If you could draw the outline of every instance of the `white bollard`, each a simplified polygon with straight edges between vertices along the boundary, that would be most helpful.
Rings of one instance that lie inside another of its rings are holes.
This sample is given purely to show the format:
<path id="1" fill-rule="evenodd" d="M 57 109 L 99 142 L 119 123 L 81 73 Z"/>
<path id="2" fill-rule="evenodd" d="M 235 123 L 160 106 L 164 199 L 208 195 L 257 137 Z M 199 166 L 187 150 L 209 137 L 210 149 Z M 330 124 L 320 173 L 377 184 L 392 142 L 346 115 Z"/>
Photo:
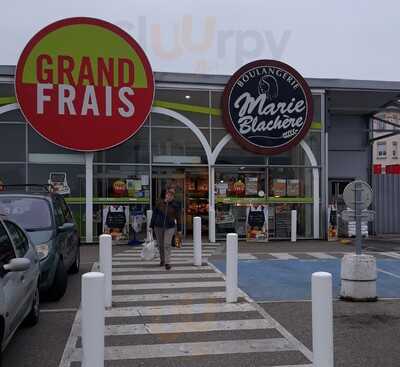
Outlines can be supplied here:
<path id="1" fill-rule="evenodd" d="M 215 209 L 210 208 L 209 211 L 209 239 L 210 243 L 215 243 L 216 241 L 216 224 Z"/>
<path id="2" fill-rule="evenodd" d="M 292 210 L 291 213 L 291 242 L 296 242 L 297 238 L 297 210 Z"/>
<path id="3" fill-rule="evenodd" d="M 151 240 L 150 235 L 150 226 L 152 215 L 152 210 L 147 210 L 146 213 L 146 230 L 147 236 L 146 240 L 149 241 Z"/>
<path id="4" fill-rule="evenodd" d="M 194 265 L 197 266 L 201 266 L 202 264 L 202 244 L 201 223 L 201 217 L 194 217 L 193 220 L 193 230 L 194 250 Z"/>
<path id="5" fill-rule="evenodd" d="M 104 274 L 105 290 L 105 308 L 112 308 L 112 239 L 111 235 L 107 234 L 102 234 L 99 239 L 100 243 L 100 272 Z"/>
<path id="6" fill-rule="evenodd" d="M 312 316 L 313 360 L 313 367 L 334 367 L 333 346 L 333 317 L 332 294 L 332 274 L 325 272 L 316 272 L 312 274 Z"/>
<path id="7" fill-rule="evenodd" d="M 235 233 L 228 233 L 226 241 L 226 298 L 226 302 L 229 303 L 237 302 L 238 292 L 238 235 Z"/>
<path id="8" fill-rule="evenodd" d="M 82 311 L 81 318 L 82 342 L 82 367 L 104 367 L 104 342 L 105 322 L 104 287 L 104 274 L 97 272 L 92 272 L 82 275 Z"/>

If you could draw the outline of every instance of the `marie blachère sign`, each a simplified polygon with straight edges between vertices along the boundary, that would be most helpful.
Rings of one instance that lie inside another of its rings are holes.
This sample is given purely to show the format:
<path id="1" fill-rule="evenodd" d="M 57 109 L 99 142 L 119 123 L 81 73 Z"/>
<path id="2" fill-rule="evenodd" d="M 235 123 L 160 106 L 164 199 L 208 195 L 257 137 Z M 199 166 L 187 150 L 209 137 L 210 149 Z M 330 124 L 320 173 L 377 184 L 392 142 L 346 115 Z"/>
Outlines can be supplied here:
<path id="1" fill-rule="evenodd" d="M 222 106 L 223 110 L 223 120 L 227 129 L 231 134 L 237 143 L 246 149 L 258 154 L 273 155 L 288 151 L 302 140 L 310 128 L 313 116 L 312 95 L 309 87 L 305 80 L 295 69 L 284 63 L 274 60 L 259 60 L 250 63 L 239 69 L 230 79 L 224 90 Z"/>

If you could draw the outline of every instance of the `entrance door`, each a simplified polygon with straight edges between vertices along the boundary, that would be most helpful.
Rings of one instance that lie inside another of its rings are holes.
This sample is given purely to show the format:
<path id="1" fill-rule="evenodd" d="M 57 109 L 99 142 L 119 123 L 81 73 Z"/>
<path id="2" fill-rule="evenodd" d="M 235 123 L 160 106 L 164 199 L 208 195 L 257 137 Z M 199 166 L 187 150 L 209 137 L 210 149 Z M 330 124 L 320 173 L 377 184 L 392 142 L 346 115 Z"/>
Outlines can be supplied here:
<path id="1" fill-rule="evenodd" d="M 152 178 L 153 191 L 152 199 L 153 207 L 161 196 L 162 191 L 169 187 L 175 188 L 175 200 L 179 202 L 181 207 L 181 214 L 182 230 L 184 237 L 192 237 L 193 233 L 193 216 L 200 216 L 202 219 L 203 234 L 207 233 L 208 229 L 208 169 L 201 167 L 153 167 Z"/>
<path id="2" fill-rule="evenodd" d="M 338 206 L 338 210 L 343 210 L 345 205 L 343 199 L 343 193 L 345 188 L 349 183 L 353 181 L 352 179 L 332 179 L 330 180 L 329 181 L 329 203 L 331 204 L 335 204 Z"/>

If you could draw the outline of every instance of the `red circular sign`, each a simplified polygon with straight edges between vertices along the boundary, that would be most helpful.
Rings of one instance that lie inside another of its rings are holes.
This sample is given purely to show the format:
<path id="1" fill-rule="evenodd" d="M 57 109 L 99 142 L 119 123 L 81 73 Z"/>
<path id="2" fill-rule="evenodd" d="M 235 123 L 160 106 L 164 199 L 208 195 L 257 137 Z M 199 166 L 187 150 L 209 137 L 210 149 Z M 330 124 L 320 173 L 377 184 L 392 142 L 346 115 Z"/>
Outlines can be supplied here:
<path id="1" fill-rule="evenodd" d="M 239 144 L 249 151 L 260 154 L 271 155 L 278 154 L 289 150 L 303 139 L 311 126 L 313 115 L 312 95 L 309 87 L 305 80 L 295 69 L 284 63 L 274 60 L 258 60 L 242 66 L 231 78 L 225 88 L 222 101 L 224 124 L 235 140 Z"/>
<path id="2" fill-rule="evenodd" d="M 40 31 L 28 42 L 20 57 L 17 65 L 15 85 L 17 100 L 26 119 L 37 132 L 51 142 L 68 149 L 83 151 L 94 151 L 107 149 L 120 144 L 130 138 L 141 128 L 150 112 L 154 95 L 154 81 L 151 66 L 143 50 L 131 36 L 113 24 L 98 19 L 88 18 L 68 18 L 51 24 Z"/>

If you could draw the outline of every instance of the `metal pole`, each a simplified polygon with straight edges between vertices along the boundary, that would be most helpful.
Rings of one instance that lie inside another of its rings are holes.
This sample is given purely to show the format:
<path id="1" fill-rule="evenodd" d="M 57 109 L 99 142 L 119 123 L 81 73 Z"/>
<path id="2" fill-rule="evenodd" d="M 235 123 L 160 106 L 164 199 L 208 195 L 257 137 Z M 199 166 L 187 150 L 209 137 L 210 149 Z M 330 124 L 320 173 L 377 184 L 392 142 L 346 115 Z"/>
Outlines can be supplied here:
<path id="1" fill-rule="evenodd" d="M 112 308 L 112 239 L 111 235 L 107 234 L 101 234 L 100 237 L 100 272 L 104 274 L 105 290 L 105 308 Z"/>
<path id="2" fill-rule="evenodd" d="M 332 297 L 332 274 L 325 272 L 317 272 L 312 274 L 312 329 L 313 351 L 313 367 L 334 367 L 333 348 L 333 320 Z"/>
<path id="3" fill-rule="evenodd" d="M 104 336 L 105 326 L 104 281 L 104 273 L 91 272 L 83 275 L 82 278 L 82 339 L 82 367 L 104 367 Z"/>
<path id="4" fill-rule="evenodd" d="M 194 249 L 194 265 L 197 266 L 201 266 L 202 264 L 202 245 L 201 224 L 201 217 L 197 216 L 193 218 L 193 229 Z"/>
<path id="5" fill-rule="evenodd" d="M 215 209 L 210 207 L 209 212 L 209 239 L 211 243 L 215 243 L 216 241 L 216 231 L 215 222 L 216 218 Z"/>
<path id="6" fill-rule="evenodd" d="M 93 242 L 93 160 L 94 154 L 89 152 L 85 154 L 85 242 L 89 243 Z"/>
<path id="7" fill-rule="evenodd" d="M 355 204 L 356 226 L 356 253 L 357 255 L 361 255 L 362 251 L 362 243 L 361 222 L 361 206 L 362 202 L 361 199 L 362 186 L 360 182 L 356 182 L 355 185 Z"/>
<path id="8" fill-rule="evenodd" d="M 238 290 L 238 235 L 235 233 L 228 233 L 226 240 L 226 255 L 227 257 L 226 262 L 227 266 L 226 271 L 226 302 L 229 303 L 237 302 Z"/>
<path id="9" fill-rule="evenodd" d="M 146 236 L 147 241 L 149 241 L 151 240 L 150 235 L 150 226 L 152 215 L 152 210 L 147 210 L 146 213 L 146 228 L 147 238 Z"/>
<path id="10" fill-rule="evenodd" d="M 297 210 L 292 210 L 291 213 L 291 242 L 296 242 L 297 238 Z"/>

